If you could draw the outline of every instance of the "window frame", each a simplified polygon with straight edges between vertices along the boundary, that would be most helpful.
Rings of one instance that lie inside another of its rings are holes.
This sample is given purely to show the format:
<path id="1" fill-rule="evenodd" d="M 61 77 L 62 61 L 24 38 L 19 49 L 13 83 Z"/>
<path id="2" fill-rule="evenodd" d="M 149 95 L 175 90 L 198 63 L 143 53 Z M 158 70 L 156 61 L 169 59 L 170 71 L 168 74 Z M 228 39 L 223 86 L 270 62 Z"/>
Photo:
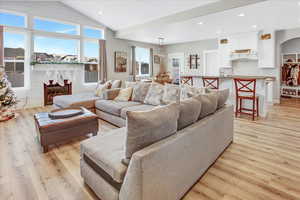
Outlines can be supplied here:
<path id="1" fill-rule="evenodd" d="M 27 46 L 28 37 L 26 33 L 27 32 L 22 31 L 12 30 L 5 28 L 3 34 L 8 33 L 19 34 L 24 36 L 24 59 L 22 60 L 5 60 L 5 57 L 3 57 L 3 63 L 5 67 L 5 63 L 23 63 L 24 67 L 24 85 L 21 87 L 11 87 L 16 90 L 25 88 L 29 87 L 26 85 L 28 84 L 26 78 L 27 80 L 28 72 L 29 74 L 27 67 L 26 67 L 28 59 L 27 54 L 28 49 Z M 11 27 L 10 25 L 9 27 Z M 5 38 L 4 39 L 5 41 Z"/>
<path id="2" fill-rule="evenodd" d="M 83 80 L 84 85 L 93 85 L 98 83 L 99 81 L 99 77 L 100 79 L 99 75 L 100 57 L 98 52 L 98 62 L 82 62 L 84 63 L 84 67 Z M 98 80 L 95 82 L 85 82 L 85 64 L 97 64 L 98 66 Z M 82 43 L 82 57 L 85 57 L 84 46 L 85 48 L 85 42 L 94 42 L 98 44 L 99 50 L 100 48 L 100 47 L 97 39 L 93 38 L 94 39 L 88 38 L 83 38 Z"/>
<path id="3" fill-rule="evenodd" d="M 105 33 L 104 29 L 99 28 L 91 26 L 83 25 L 82 24 L 82 29 L 81 34 L 82 38 L 94 40 L 98 40 L 103 39 L 104 41 L 105 37 Z M 97 38 L 89 37 L 84 35 L 84 30 L 85 28 L 98 30 L 102 32 L 103 35 L 102 38 Z"/>
<path id="4" fill-rule="evenodd" d="M 20 16 L 24 17 L 24 27 L 12 26 L 1 24 L 2 26 L 7 27 L 16 28 L 23 29 L 27 29 L 28 27 L 28 15 L 20 12 L 7 10 L 3 9 L 0 9 L 0 13 L 4 13 L 14 15 Z"/>
<path id="5" fill-rule="evenodd" d="M 139 67 L 139 74 L 135 75 L 138 77 L 144 78 L 147 77 L 151 77 L 151 62 L 150 55 L 151 57 L 150 52 L 151 51 L 150 48 L 138 46 L 136 46 L 135 51 L 135 56 L 137 55 L 136 52 L 136 48 L 146 49 L 149 50 L 149 73 L 147 74 L 141 74 L 141 64 Z M 135 59 L 137 63 L 137 59 L 135 57 Z"/>

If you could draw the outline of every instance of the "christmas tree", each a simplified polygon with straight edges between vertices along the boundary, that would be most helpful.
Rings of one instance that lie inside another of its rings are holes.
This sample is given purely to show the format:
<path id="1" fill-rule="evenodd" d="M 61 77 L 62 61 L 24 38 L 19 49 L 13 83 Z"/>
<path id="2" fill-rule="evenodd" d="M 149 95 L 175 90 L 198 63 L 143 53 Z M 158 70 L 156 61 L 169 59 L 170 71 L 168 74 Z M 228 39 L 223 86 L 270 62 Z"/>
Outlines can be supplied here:
<path id="1" fill-rule="evenodd" d="M 6 76 L 5 71 L 3 66 L 0 66 L 0 122 L 2 121 L 6 121 L 14 117 L 15 115 L 13 111 L 12 112 L 11 107 L 17 104 L 17 100 L 15 95 L 11 87 L 11 85 Z"/>

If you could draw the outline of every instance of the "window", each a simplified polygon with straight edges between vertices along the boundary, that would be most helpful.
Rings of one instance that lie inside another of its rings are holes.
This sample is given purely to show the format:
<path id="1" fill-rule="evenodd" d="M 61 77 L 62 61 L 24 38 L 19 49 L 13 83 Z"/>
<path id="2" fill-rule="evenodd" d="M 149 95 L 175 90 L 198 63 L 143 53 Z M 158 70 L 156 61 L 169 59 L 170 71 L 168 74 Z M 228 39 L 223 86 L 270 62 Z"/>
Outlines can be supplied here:
<path id="1" fill-rule="evenodd" d="M 23 34 L 18 33 L 4 32 L 4 64 L 6 73 L 8 77 L 8 79 L 11 83 L 13 88 L 14 87 L 24 87 L 24 70 L 25 48 L 25 35 Z"/>
<path id="2" fill-rule="evenodd" d="M 86 26 L 83 30 L 83 33 L 84 37 L 92 38 L 96 38 L 100 39 L 105 37 L 102 36 L 104 36 L 103 31 L 99 29 L 90 28 L 86 28 Z"/>
<path id="3" fill-rule="evenodd" d="M 34 58 L 36 62 L 65 62 L 67 63 L 78 62 L 78 50 L 79 42 L 78 40 L 64 39 L 60 39 L 56 38 L 39 36 L 35 36 L 34 39 Z"/>
<path id="4" fill-rule="evenodd" d="M 65 23 L 58 22 L 50 20 L 41 19 L 39 18 L 35 18 L 34 21 L 34 29 L 39 30 L 51 32 L 61 33 L 74 35 L 78 35 L 79 33 L 79 29 L 77 25 L 73 25 Z"/>
<path id="5" fill-rule="evenodd" d="M 84 58 L 83 58 L 85 63 L 84 66 L 85 72 L 84 77 L 85 83 L 93 83 L 98 82 L 98 71 L 99 53 L 99 45 L 97 41 L 85 41 L 84 44 Z"/>
<path id="6" fill-rule="evenodd" d="M 150 76 L 150 49 L 138 47 L 137 46 L 135 51 L 136 59 L 136 74 L 140 76 Z"/>
<path id="7" fill-rule="evenodd" d="M 13 14 L 2 12 L 0 12 L 0 23 L 1 25 L 10 26 L 21 27 L 25 27 L 25 16 L 24 16 Z"/>

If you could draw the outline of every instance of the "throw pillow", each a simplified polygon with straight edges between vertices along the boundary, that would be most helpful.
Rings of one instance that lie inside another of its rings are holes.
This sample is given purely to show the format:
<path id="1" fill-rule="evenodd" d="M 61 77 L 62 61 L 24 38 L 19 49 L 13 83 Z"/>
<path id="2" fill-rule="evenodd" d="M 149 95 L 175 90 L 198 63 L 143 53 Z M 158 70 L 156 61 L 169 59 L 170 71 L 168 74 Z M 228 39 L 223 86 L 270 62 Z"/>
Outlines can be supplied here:
<path id="1" fill-rule="evenodd" d="M 204 94 L 205 92 L 205 88 L 198 88 L 187 85 L 183 85 L 181 86 L 181 90 L 180 99 L 182 100 L 195 96 L 199 95 L 200 94 Z"/>
<path id="2" fill-rule="evenodd" d="M 145 98 L 144 102 L 145 104 L 156 105 L 161 105 L 162 103 L 162 99 L 164 90 L 164 86 L 160 84 L 156 83 L 151 83 L 150 87 Z"/>
<path id="3" fill-rule="evenodd" d="M 130 86 L 129 88 L 121 89 L 118 94 L 118 96 L 113 100 L 118 101 L 129 101 L 132 95 L 132 90 L 133 90 Z"/>
<path id="4" fill-rule="evenodd" d="M 149 88 L 151 84 L 152 83 L 136 82 L 126 82 L 126 87 L 131 87 L 133 88 L 132 101 L 141 102 L 143 103 L 148 92 Z"/>
<path id="5" fill-rule="evenodd" d="M 150 145 L 163 139 L 176 133 L 177 129 L 177 122 L 179 115 L 179 111 L 178 104 L 175 103 L 164 106 L 158 107 L 152 110 L 148 111 L 127 111 L 127 120 L 126 124 L 127 130 L 126 134 L 125 155 L 126 159 L 122 159 L 124 163 L 128 163 L 128 161 L 134 153 Z"/>
<path id="6" fill-rule="evenodd" d="M 120 80 L 115 80 L 112 82 L 111 89 L 121 88 L 122 81 Z"/>
<path id="7" fill-rule="evenodd" d="M 218 97 L 217 93 L 210 93 L 206 94 L 201 94 L 197 96 L 193 97 L 201 101 L 202 106 L 201 107 L 201 111 L 199 117 L 199 119 L 201 119 L 209 115 L 214 113 L 217 109 L 218 103 Z"/>
<path id="8" fill-rule="evenodd" d="M 165 84 L 164 87 L 164 91 L 162 100 L 164 104 L 167 104 L 175 102 L 179 102 L 180 100 L 180 94 L 181 90 L 179 86 L 171 84 Z"/>
<path id="9" fill-rule="evenodd" d="M 213 92 L 217 93 L 218 97 L 218 104 L 217 108 L 219 109 L 223 107 L 228 99 L 229 97 L 230 90 L 228 89 L 216 90 L 208 89 L 207 92 L 209 93 L 213 93 Z"/>
<path id="10" fill-rule="evenodd" d="M 179 105 L 180 112 L 178 122 L 178 130 L 180 130 L 194 123 L 198 120 L 201 110 L 201 105 L 202 105 L 201 101 L 195 98 L 190 98 L 180 102 L 180 107 Z"/>
<path id="11" fill-rule="evenodd" d="M 99 97 L 100 96 L 102 96 L 104 92 L 108 89 L 110 89 L 111 85 L 111 82 L 107 81 L 106 83 L 102 84 L 98 83 L 98 84 L 95 91 L 95 95 Z"/>

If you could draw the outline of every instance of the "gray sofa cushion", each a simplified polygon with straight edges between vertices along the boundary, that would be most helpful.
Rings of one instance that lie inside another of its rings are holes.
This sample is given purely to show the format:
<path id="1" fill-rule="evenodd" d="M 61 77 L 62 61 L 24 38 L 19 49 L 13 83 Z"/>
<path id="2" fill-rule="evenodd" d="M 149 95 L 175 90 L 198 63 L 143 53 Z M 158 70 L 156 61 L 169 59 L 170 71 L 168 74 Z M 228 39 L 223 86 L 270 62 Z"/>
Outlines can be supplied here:
<path id="1" fill-rule="evenodd" d="M 66 108 L 72 106 L 82 106 L 86 108 L 94 108 L 95 106 L 95 101 L 102 98 L 95 96 L 95 94 L 93 93 L 83 93 L 79 94 L 67 95 L 56 96 L 54 97 L 53 102 L 55 105 L 61 108 Z"/>
<path id="2" fill-rule="evenodd" d="M 201 119 L 209 115 L 214 113 L 217 109 L 218 103 L 218 94 L 214 92 L 212 93 L 204 94 L 200 94 L 200 95 L 193 97 L 201 101 L 202 106 L 201 107 L 201 112 L 199 118 L 200 119 Z"/>
<path id="3" fill-rule="evenodd" d="M 133 89 L 132 97 L 132 101 L 143 102 L 144 102 L 146 96 L 148 92 L 149 88 L 151 84 L 152 83 L 138 82 L 126 82 L 126 87 L 132 87 Z"/>
<path id="4" fill-rule="evenodd" d="M 140 105 L 142 103 L 130 101 L 123 101 L 105 100 L 97 100 L 95 104 L 97 109 L 98 109 L 104 112 L 109 113 L 113 115 L 120 116 L 121 112 L 121 111 L 123 108 L 132 106 L 136 105 Z"/>
<path id="5" fill-rule="evenodd" d="M 164 87 L 164 91 L 162 100 L 164 104 L 167 104 L 175 102 L 179 102 L 180 100 L 180 95 L 181 89 L 178 85 L 170 84 L 165 84 Z"/>
<path id="6" fill-rule="evenodd" d="M 201 110 L 201 104 L 202 104 L 200 100 L 195 98 L 188 98 L 190 99 L 182 100 L 180 103 L 180 112 L 178 122 L 178 130 L 180 130 L 194 123 L 198 120 Z"/>
<path id="7" fill-rule="evenodd" d="M 218 109 L 222 108 L 225 104 L 229 97 L 230 90 L 229 89 L 225 89 L 217 90 L 208 89 L 207 92 L 210 93 L 216 92 L 218 96 L 218 107 L 217 107 Z"/>
<path id="8" fill-rule="evenodd" d="M 157 105 L 161 105 L 162 103 L 162 99 L 164 91 L 164 86 L 160 84 L 156 83 L 151 83 L 151 85 L 149 89 L 145 99 L 144 102 L 146 104 Z"/>
<path id="9" fill-rule="evenodd" d="M 181 86 L 181 90 L 180 99 L 182 100 L 195 96 L 202 94 L 204 94 L 206 92 L 205 88 L 198 88 L 187 85 L 183 85 Z"/>
<path id="10" fill-rule="evenodd" d="M 122 183 L 127 169 L 126 165 L 122 164 L 122 158 L 124 158 L 125 151 L 124 148 L 124 143 L 126 135 L 126 131 L 125 127 L 123 128 L 115 129 L 108 132 L 91 138 L 86 140 L 81 143 L 81 159 L 84 155 L 86 156 L 95 163 L 103 170 L 113 178 L 117 183 Z"/>
<path id="11" fill-rule="evenodd" d="M 150 111 L 127 111 L 127 129 L 126 138 L 125 153 L 126 159 L 130 159 L 133 154 L 137 151 L 141 150 L 145 147 L 176 133 L 177 129 L 177 122 L 179 115 L 179 105 L 175 103 L 164 106 L 158 107 Z"/>
<path id="12" fill-rule="evenodd" d="M 123 108 L 121 111 L 121 117 L 124 119 L 126 119 L 127 115 L 127 112 L 130 111 L 148 111 L 153 109 L 157 107 L 155 106 L 146 104 L 142 104 L 140 105 L 132 106 Z"/>

